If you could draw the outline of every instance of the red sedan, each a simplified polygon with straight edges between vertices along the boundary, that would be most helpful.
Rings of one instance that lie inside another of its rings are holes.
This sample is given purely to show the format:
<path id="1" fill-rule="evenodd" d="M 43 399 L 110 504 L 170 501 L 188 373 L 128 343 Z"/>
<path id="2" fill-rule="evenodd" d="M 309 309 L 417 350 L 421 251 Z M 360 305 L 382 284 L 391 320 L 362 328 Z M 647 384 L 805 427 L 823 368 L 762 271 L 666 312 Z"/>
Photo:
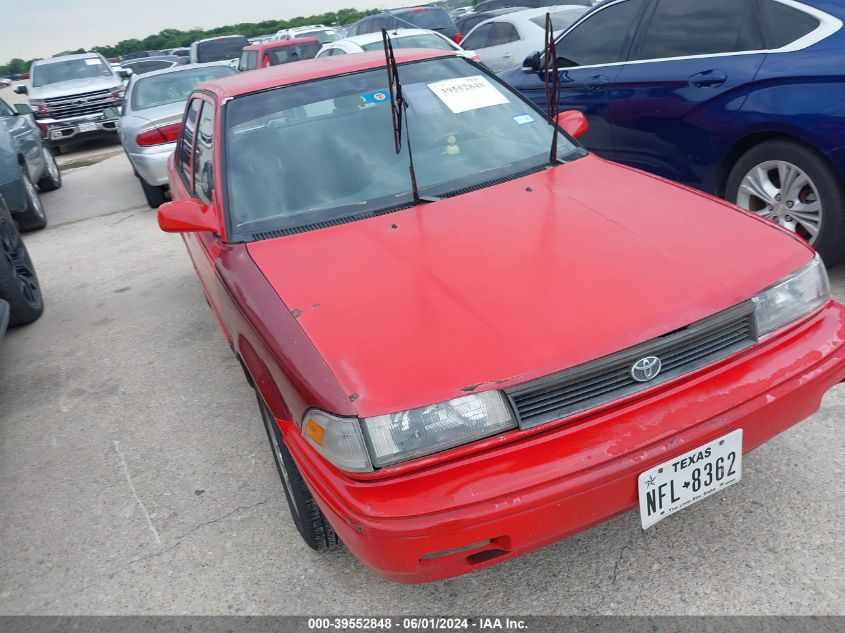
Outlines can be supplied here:
<path id="1" fill-rule="evenodd" d="M 180 143 L 170 165 L 171 202 L 158 211 L 161 229 L 182 234 L 209 303 L 255 391 L 294 520 L 308 546 L 326 550 L 342 542 L 369 567 L 395 582 L 425 582 L 469 572 L 531 551 L 638 507 L 644 528 L 741 480 L 743 455 L 816 411 L 825 391 L 845 379 L 845 312 L 831 298 L 825 269 L 810 247 L 792 233 L 712 197 L 591 155 L 573 139 L 587 124 L 579 113 L 562 113 L 556 151 L 551 150 L 555 129 L 535 107 L 481 67 L 446 51 L 400 50 L 394 68 L 380 52 L 306 61 L 200 85 L 188 103 Z M 405 107 L 390 93 L 398 74 Z"/>

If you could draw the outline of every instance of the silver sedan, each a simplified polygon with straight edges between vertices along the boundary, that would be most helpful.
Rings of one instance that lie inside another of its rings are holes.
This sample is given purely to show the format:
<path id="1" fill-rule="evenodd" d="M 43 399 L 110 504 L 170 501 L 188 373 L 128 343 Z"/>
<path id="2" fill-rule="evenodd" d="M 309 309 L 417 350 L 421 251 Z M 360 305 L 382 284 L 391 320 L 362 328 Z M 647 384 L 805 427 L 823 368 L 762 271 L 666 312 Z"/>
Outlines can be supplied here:
<path id="1" fill-rule="evenodd" d="M 147 202 L 152 208 L 156 208 L 166 201 L 167 185 L 167 160 L 174 151 L 181 127 L 181 121 L 187 99 L 196 84 L 237 73 L 227 62 L 210 63 L 179 66 L 132 77 L 126 89 L 124 104 L 120 114 L 119 131 L 121 142 L 139 180 Z"/>

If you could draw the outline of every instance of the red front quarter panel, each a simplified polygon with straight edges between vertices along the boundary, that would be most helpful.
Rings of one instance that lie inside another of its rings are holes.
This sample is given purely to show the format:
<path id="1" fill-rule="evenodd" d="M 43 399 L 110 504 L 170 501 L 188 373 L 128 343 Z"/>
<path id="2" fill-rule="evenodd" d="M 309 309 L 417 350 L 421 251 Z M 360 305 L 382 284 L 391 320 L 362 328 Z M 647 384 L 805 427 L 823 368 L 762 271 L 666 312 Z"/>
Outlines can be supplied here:
<path id="1" fill-rule="evenodd" d="M 211 234 L 187 233 L 182 236 L 210 306 L 233 349 L 243 363 L 250 377 L 278 419 L 299 422 L 304 411 L 312 405 L 344 415 L 355 415 L 354 407 L 319 354 L 303 332 L 296 319 L 267 281 L 249 255 L 245 246 L 240 244 L 226 244 Z M 168 165 L 172 198 L 177 199 L 191 196 L 177 170 L 173 156 Z"/>

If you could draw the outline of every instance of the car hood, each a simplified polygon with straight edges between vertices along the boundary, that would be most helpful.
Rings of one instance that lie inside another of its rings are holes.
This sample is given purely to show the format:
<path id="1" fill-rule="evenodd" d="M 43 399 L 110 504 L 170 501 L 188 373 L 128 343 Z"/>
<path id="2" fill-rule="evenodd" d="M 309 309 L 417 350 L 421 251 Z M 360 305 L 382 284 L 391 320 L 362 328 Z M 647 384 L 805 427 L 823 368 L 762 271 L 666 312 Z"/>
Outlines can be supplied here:
<path id="1" fill-rule="evenodd" d="M 109 77 L 101 77 L 77 79 L 54 83 L 38 87 L 30 87 L 28 96 L 32 99 L 41 99 L 61 97 L 74 95 L 80 93 L 122 87 L 122 80 L 116 75 Z"/>
<path id="2" fill-rule="evenodd" d="M 567 165 L 466 194 L 382 216 L 300 234 L 248 244 L 249 253 L 328 364 L 362 416 L 382 414 L 451 399 L 471 391 L 506 387 L 577 365 L 667 333 L 742 302 L 804 264 L 813 254 L 806 244 L 761 220 L 705 195 L 590 155 Z"/>

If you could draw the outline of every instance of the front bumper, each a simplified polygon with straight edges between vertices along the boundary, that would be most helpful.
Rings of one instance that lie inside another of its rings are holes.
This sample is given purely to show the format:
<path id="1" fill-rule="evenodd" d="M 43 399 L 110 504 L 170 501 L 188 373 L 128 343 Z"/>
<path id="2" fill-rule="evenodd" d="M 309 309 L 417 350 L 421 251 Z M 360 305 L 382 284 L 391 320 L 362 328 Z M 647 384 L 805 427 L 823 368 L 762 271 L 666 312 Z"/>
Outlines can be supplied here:
<path id="1" fill-rule="evenodd" d="M 45 118 L 36 120 L 45 141 L 52 145 L 59 145 L 89 138 L 108 136 L 118 133 L 118 118 L 106 119 L 100 114 L 60 119 Z"/>
<path id="2" fill-rule="evenodd" d="M 280 423 L 288 445 L 317 502 L 343 542 L 363 563 L 390 580 L 406 583 L 427 582 L 470 572 L 526 553 L 562 539 L 637 507 L 637 477 L 641 472 L 736 429 L 743 428 L 743 449 L 746 453 L 815 412 L 827 390 L 845 379 L 845 308 L 832 301 L 812 317 L 728 359 L 620 402 L 617 406 L 592 415 L 582 414 L 566 425 L 538 427 L 537 434 L 475 454 L 421 470 L 377 480 L 354 480 L 326 463 L 304 441 L 297 428 L 289 422 Z"/>
<path id="3" fill-rule="evenodd" d="M 157 146 L 149 150 L 140 152 L 127 152 L 128 156 L 133 165 L 137 174 L 141 178 L 148 184 L 154 186 L 164 186 L 168 184 L 167 161 L 174 151 L 176 146 L 175 142 Z"/>

